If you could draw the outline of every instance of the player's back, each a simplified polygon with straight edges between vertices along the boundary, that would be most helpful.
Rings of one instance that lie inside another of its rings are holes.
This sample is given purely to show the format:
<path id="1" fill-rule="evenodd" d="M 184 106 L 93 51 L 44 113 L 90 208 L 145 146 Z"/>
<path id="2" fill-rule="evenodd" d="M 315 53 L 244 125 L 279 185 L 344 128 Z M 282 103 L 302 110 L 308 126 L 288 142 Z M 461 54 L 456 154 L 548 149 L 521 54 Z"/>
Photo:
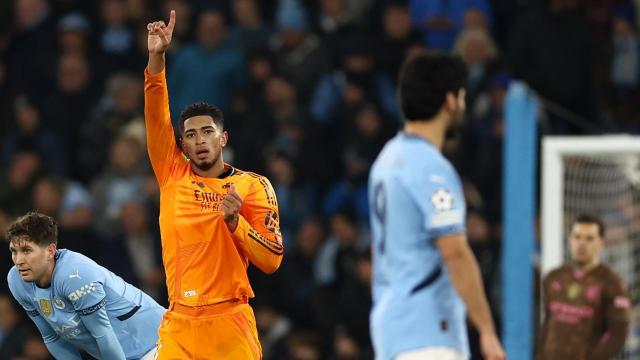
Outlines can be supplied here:
<path id="1" fill-rule="evenodd" d="M 387 143 L 372 168 L 369 183 L 373 245 L 373 295 L 374 305 L 371 317 L 372 337 L 378 359 L 390 359 L 404 351 L 425 347 L 449 347 L 468 354 L 464 304 L 452 286 L 446 269 L 435 242 L 440 236 L 464 232 L 465 205 L 460 183 L 454 169 L 435 147 L 422 138 L 401 133 Z"/>
<path id="2" fill-rule="evenodd" d="M 47 322 L 56 333 L 66 341 L 94 356 L 99 354 L 97 343 L 82 322 L 80 317 L 89 315 L 105 307 L 112 328 L 127 358 L 139 358 L 154 347 L 157 340 L 157 330 L 165 310 L 146 294 L 110 271 L 83 255 L 69 250 L 61 249 L 58 253 L 50 288 L 39 288 L 32 282 L 23 282 L 14 265 L 8 276 L 11 289 L 17 299 L 27 311 L 37 311 Z"/>

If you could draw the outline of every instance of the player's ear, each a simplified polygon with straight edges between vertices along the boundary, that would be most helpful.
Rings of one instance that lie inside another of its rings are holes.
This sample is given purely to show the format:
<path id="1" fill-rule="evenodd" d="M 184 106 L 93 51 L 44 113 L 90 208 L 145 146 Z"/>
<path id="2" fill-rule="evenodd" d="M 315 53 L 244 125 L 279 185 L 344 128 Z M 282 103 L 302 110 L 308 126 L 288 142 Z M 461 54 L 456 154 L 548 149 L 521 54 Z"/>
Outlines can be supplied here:
<path id="1" fill-rule="evenodd" d="M 224 147 L 228 142 L 228 133 L 225 129 L 225 131 L 223 131 L 221 138 L 221 146 Z"/>

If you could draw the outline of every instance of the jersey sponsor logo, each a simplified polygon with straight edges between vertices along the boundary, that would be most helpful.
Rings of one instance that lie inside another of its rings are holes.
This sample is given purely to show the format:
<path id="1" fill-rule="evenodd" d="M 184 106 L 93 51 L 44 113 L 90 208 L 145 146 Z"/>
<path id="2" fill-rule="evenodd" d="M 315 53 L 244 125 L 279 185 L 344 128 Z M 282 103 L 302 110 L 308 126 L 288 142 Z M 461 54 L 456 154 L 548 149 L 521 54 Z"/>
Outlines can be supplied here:
<path id="1" fill-rule="evenodd" d="M 84 296 L 93 292 L 96 291 L 97 288 L 95 283 L 89 283 L 91 284 L 87 284 L 72 292 L 68 295 L 68 299 L 72 302 L 76 302 L 77 301 Z"/>
<path id="2" fill-rule="evenodd" d="M 81 279 L 81 276 L 80 278 L 79 273 L 77 269 L 75 270 L 75 274 L 71 274 L 69 275 L 69 279 L 78 278 L 76 279 Z"/>
<path id="3" fill-rule="evenodd" d="M 49 299 L 40 299 L 39 302 L 39 306 L 43 314 L 47 317 L 51 316 L 53 311 L 51 303 Z"/>
<path id="4" fill-rule="evenodd" d="M 55 296 L 54 301 L 54 306 L 58 309 L 63 310 L 66 306 L 66 305 L 62 299 L 58 296 Z"/>
<path id="5" fill-rule="evenodd" d="M 191 297 L 196 296 L 197 293 L 196 290 L 189 290 L 184 292 L 184 297 L 187 298 Z"/>
<path id="6" fill-rule="evenodd" d="M 51 325 L 57 334 L 61 335 L 64 339 L 70 340 L 75 338 L 82 332 L 79 328 L 81 321 L 78 314 L 73 314 L 67 321 L 65 324 L 55 325 Z"/>
<path id="7" fill-rule="evenodd" d="M 200 206 L 201 212 L 208 212 L 219 211 L 221 202 L 224 197 L 224 195 L 218 193 L 205 191 L 194 189 L 194 199 L 198 204 Z"/>
<path id="8" fill-rule="evenodd" d="M 453 197 L 449 191 L 443 188 L 440 188 L 433 193 L 431 200 L 432 204 L 437 211 L 442 212 L 450 210 L 453 208 Z"/>

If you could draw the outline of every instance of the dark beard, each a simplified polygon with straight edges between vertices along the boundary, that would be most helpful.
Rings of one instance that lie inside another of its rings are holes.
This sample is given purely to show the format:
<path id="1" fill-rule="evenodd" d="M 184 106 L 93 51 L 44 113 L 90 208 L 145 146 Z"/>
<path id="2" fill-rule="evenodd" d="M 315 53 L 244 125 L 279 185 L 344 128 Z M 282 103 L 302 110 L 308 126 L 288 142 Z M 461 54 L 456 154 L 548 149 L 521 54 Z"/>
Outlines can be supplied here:
<path id="1" fill-rule="evenodd" d="M 194 161 L 191 162 L 193 166 L 202 171 L 207 171 L 209 170 L 215 165 L 216 161 L 214 160 L 215 161 L 208 162 L 206 161 L 199 164 Z"/>

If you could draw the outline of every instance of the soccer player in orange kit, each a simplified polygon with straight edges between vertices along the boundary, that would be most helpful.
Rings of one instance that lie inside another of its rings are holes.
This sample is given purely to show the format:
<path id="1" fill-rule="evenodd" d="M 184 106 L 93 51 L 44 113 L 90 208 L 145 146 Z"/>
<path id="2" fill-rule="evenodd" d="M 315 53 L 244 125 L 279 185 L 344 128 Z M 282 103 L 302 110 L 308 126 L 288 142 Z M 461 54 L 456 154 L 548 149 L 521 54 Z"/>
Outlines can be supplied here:
<path id="1" fill-rule="evenodd" d="M 160 222 L 164 266 L 166 271 L 170 306 L 159 329 L 158 359 L 261 359 L 262 353 L 252 309 L 248 304 L 248 299 L 254 296 L 246 271 L 250 262 L 266 273 L 273 273 L 281 263 L 283 248 L 279 227 L 278 205 L 272 186 L 265 177 L 236 169 L 223 161 L 222 148 L 227 144 L 228 135 L 224 128 L 222 112 L 214 106 L 205 103 L 191 104 L 180 115 L 180 148 L 176 145 L 170 116 L 165 69 L 165 53 L 170 44 L 175 23 L 175 11 L 171 11 L 169 24 L 160 21 L 147 24 L 149 60 L 145 75 L 145 115 L 148 150 L 153 169 L 161 189 Z"/>

